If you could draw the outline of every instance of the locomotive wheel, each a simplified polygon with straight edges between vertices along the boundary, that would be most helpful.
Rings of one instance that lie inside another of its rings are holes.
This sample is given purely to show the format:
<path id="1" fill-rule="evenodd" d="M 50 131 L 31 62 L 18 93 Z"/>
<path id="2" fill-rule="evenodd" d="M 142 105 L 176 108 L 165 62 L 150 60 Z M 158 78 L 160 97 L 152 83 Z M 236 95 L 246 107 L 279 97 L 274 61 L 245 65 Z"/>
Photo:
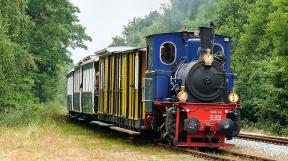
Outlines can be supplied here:
<path id="1" fill-rule="evenodd" d="M 161 134 L 161 140 L 165 143 L 172 146 L 176 144 L 177 144 L 177 140 L 175 139 L 176 127 L 176 107 L 169 107 L 171 108 L 167 108 L 166 115 L 165 113 L 164 120 L 165 120 L 161 127 L 160 126 Z M 178 129 L 181 130 L 181 127 Z M 183 130 L 183 127 L 182 128 Z"/>
<path id="2" fill-rule="evenodd" d="M 161 137 L 160 141 L 163 143 L 167 144 L 171 146 L 173 146 L 177 144 L 177 140 L 172 136 L 168 134 L 169 133 L 165 131 L 161 131 Z"/>
<path id="3" fill-rule="evenodd" d="M 166 143 L 171 146 L 172 146 L 176 145 L 178 141 L 174 138 L 167 138 L 166 142 L 167 141 Z"/>

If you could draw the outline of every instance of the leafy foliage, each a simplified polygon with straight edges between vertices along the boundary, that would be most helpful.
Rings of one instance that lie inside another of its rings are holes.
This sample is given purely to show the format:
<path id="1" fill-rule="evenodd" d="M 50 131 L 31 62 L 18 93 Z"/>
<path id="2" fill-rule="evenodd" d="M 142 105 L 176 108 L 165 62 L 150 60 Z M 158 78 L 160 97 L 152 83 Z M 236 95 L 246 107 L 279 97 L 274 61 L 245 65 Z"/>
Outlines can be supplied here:
<path id="1" fill-rule="evenodd" d="M 40 101 L 45 102 L 51 101 L 57 92 L 57 88 L 50 88 L 57 85 L 57 81 L 58 73 L 60 66 L 65 64 L 65 62 L 70 62 L 67 49 L 69 47 L 73 48 L 78 47 L 86 48 L 82 40 L 89 40 L 90 38 L 84 34 L 84 28 L 77 24 L 75 24 L 78 20 L 75 13 L 79 12 L 79 9 L 73 6 L 68 0 L 60 1 L 53 1 L 55 0 L 46 1 L 30 0 L 28 3 L 27 14 L 30 16 L 34 23 L 33 31 L 32 36 L 30 40 L 30 46 L 29 51 L 34 54 L 36 66 L 38 67 L 36 73 L 33 78 L 35 80 L 34 93 L 36 95 L 40 98 Z"/>
<path id="2" fill-rule="evenodd" d="M 58 90 L 59 78 L 64 74 L 62 68 L 71 62 L 66 48 L 70 47 L 74 48 L 78 47 L 85 48 L 84 41 L 91 39 L 85 34 L 84 29 L 81 25 L 77 24 L 78 20 L 76 14 L 80 10 L 75 7 L 67 0 L 58 1 L 52 0 L 43 1 L 29 0 L 9 0 L 11 1 L 0 0 L 0 92 L 0 125 L 12 125 L 28 122 L 32 120 L 36 117 L 38 113 L 44 110 L 43 104 L 54 99 L 60 91 Z"/>
<path id="3" fill-rule="evenodd" d="M 218 0 L 170 0 L 170 4 L 162 4 L 162 14 L 156 11 L 153 11 L 143 18 L 139 17 L 132 20 L 125 26 L 124 26 L 122 34 L 123 34 L 122 41 L 119 42 L 121 36 L 114 37 L 111 45 L 115 46 L 120 45 L 126 44 L 127 45 L 141 47 L 145 46 L 145 37 L 152 34 L 164 32 L 171 32 L 180 31 L 188 29 L 195 29 L 201 25 L 208 25 L 213 18 L 213 11 L 215 8 Z"/>
<path id="4" fill-rule="evenodd" d="M 230 34 L 236 37 L 233 46 L 234 69 L 239 76 L 236 82 L 237 89 L 241 95 L 243 108 L 242 111 L 244 118 L 255 123 L 258 122 L 264 124 L 271 129 L 276 125 L 281 129 L 273 132 L 280 133 L 285 130 L 287 131 L 288 120 L 287 93 L 287 62 L 287 54 L 285 57 L 287 38 L 288 30 L 285 29 L 288 23 L 287 11 L 283 10 L 286 2 L 277 0 L 273 1 L 262 0 L 232 1 L 221 0 L 219 4 L 223 5 L 222 9 L 218 10 L 218 15 L 217 19 L 220 25 L 219 30 L 218 31 L 225 34 Z M 237 6 L 238 10 L 231 15 L 221 15 L 225 10 L 229 10 L 231 4 L 233 6 Z"/>
<path id="5" fill-rule="evenodd" d="M 126 43 L 125 39 L 119 36 L 116 36 L 112 38 L 113 43 L 109 45 L 110 47 L 117 46 L 125 46 L 126 44 Z"/>

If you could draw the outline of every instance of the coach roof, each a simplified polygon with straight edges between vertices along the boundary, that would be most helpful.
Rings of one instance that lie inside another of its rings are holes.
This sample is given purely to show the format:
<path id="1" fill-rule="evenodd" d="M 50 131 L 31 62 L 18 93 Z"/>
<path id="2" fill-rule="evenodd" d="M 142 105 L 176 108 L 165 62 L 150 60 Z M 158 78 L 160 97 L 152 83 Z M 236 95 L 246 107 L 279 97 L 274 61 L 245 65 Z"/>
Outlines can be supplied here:
<path id="1" fill-rule="evenodd" d="M 130 52 L 136 49 L 140 49 L 139 48 L 126 46 L 119 46 L 115 47 L 108 47 L 94 53 L 98 56 L 110 55 L 110 54 L 126 52 Z"/>
<path id="2" fill-rule="evenodd" d="M 93 62 L 97 62 L 99 59 L 99 57 L 95 55 L 91 55 L 87 56 L 78 62 L 77 65 L 83 65 Z"/>

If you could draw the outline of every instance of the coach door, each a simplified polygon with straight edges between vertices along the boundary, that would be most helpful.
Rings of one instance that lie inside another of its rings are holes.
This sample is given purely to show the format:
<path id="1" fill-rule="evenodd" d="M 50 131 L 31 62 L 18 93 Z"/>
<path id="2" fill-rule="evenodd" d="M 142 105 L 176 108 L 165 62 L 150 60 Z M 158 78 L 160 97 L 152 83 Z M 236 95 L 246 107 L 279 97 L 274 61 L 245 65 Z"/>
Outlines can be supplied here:
<path id="1" fill-rule="evenodd" d="M 74 71 L 70 71 L 72 72 L 68 73 L 67 78 L 67 103 L 68 111 L 73 111 L 73 79 Z"/>
<path id="2" fill-rule="evenodd" d="M 137 50 L 130 53 L 129 53 L 127 58 L 128 64 L 127 72 L 128 70 L 128 76 L 129 76 L 127 81 L 128 92 L 127 90 L 128 95 L 127 99 L 128 105 L 128 116 L 129 120 L 138 121 L 140 117 L 141 111 L 141 99 L 139 99 L 139 91 L 141 91 L 141 81 L 138 80 L 141 80 L 141 62 L 139 50 Z M 132 126 L 135 126 L 135 122 L 133 123 L 134 125 Z"/>
<path id="3" fill-rule="evenodd" d="M 94 113 L 94 97 L 95 77 L 94 62 L 91 62 L 91 63 L 83 65 L 83 90 L 81 95 L 82 109 L 84 113 Z"/>
<path id="4" fill-rule="evenodd" d="M 94 112 L 96 113 L 98 112 L 99 102 L 99 98 L 100 82 L 100 76 L 99 65 L 99 61 L 98 61 L 94 63 L 95 76 L 95 80 L 94 84 L 95 82 L 94 93 Z"/>
<path id="5" fill-rule="evenodd" d="M 81 67 L 77 67 L 75 70 L 74 75 L 74 86 L 73 101 L 73 105 L 74 111 L 81 112 L 82 112 L 81 105 L 81 92 L 83 87 L 82 80 L 82 69 Z"/>
<path id="6" fill-rule="evenodd" d="M 108 98 L 109 88 L 109 57 L 107 56 L 100 58 L 100 83 L 99 98 L 99 102 L 98 113 L 103 114 L 108 114 L 108 108 L 109 102 Z"/>
<path id="7" fill-rule="evenodd" d="M 139 93 L 139 99 L 140 99 L 142 100 L 138 102 L 140 102 L 140 106 L 139 110 L 140 116 L 138 116 L 144 120 L 145 118 L 145 102 L 142 102 L 143 99 L 144 101 L 144 97 L 142 97 L 146 94 L 144 93 L 145 89 L 145 74 L 147 67 L 147 52 L 144 48 L 144 50 L 140 50 L 140 55 L 139 55 L 141 59 L 140 58 L 141 73 L 140 77 L 141 82 L 141 86 L 140 86 L 141 91 Z"/>

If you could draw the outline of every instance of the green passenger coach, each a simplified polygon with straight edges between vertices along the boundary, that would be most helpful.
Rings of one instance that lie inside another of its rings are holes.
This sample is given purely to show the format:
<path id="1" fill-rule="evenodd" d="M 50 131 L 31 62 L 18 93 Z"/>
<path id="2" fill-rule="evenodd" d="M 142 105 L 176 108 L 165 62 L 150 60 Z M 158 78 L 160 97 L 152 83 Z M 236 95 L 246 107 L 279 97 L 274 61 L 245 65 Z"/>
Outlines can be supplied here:
<path id="1" fill-rule="evenodd" d="M 73 70 L 68 73 L 67 78 L 67 100 L 68 110 L 74 112 L 91 114 L 95 113 L 95 110 L 97 110 L 97 96 L 95 92 L 96 88 L 96 71 L 98 68 L 98 57 L 93 55 L 94 56 L 89 56 L 84 59 L 78 63 L 77 64 L 77 65 Z"/>

